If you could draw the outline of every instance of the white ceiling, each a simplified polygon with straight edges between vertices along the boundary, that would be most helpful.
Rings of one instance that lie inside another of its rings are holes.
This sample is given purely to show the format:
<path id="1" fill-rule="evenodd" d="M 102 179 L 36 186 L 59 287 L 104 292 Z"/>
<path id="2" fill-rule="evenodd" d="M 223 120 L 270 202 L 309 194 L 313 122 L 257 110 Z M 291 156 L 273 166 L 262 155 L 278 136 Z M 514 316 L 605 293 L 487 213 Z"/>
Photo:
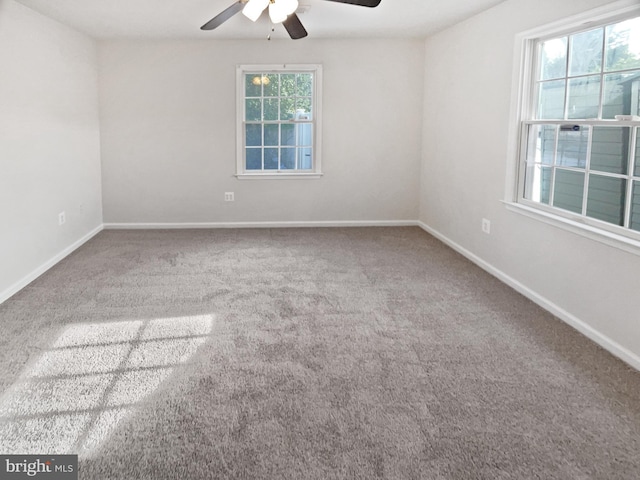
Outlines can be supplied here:
<path id="1" fill-rule="evenodd" d="M 140 37 L 145 38 L 187 38 L 234 39 L 265 38 L 270 32 L 271 26 L 265 13 L 259 21 L 254 24 L 240 13 L 213 31 L 205 32 L 198 28 L 231 4 L 234 0 L 23 0 L 16 0 L 20 3 L 89 35 L 98 38 Z M 307 11 L 298 14 L 310 37 L 317 38 L 370 37 L 424 37 L 504 1 L 502 0 L 383 0 L 377 8 L 362 7 L 322 0 L 300 0 L 300 4 L 307 7 Z M 277 25 L 272 38 L 288 38 L 281 25 Z"/>

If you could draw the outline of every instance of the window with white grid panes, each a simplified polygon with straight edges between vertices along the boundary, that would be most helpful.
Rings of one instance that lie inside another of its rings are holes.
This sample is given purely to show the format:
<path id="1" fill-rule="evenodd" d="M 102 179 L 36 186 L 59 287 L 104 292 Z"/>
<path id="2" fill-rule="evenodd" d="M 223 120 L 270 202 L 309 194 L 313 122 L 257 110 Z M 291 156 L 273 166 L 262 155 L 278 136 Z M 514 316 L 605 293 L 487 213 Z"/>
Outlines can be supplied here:
<path id="1" fill-rule="evenodd" d="M 532 39 L 528 42 L 529 76 L 521 133 L 518 202 L 592 226 L 640 240 L 640 127 L 640 11 L 636 10 L 627 14 L 576 29 Z"/>
<path id="2" fill-rule="evenodd" d="M 239 125 L 238 158 L 238 175 L 273 176 L 316 175 L 320 173 L 319 145 L 318 141 L 319 131 L 320 65 L 302 66 L 267 66 L 255 67 L 245 66 L 239 67 L 238 96 Z"/>

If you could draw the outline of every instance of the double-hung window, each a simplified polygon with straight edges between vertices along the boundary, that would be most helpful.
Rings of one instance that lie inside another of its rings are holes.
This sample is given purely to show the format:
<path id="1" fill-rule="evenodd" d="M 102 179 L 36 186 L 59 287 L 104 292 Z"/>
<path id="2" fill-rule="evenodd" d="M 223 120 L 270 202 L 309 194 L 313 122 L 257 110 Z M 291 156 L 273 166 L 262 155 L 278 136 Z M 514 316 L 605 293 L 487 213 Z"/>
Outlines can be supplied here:
<path id="1" fill-rule="evenodd" d="M 521 111 L 519 121 L 519 157 L 517 203 L 588 227 L 590 231 L 600 231 L 640 241 L 640 9 L 637 4 L 606 15 L 602 11 L 596 20 L 582 18 L 569 27 L 561 24 L 543 34 L 524 39 L 524 52 Z"/>
<path id="2" fill-rule="evenodd" d="M 242 65 L 237 68 L 237 172 L 238 178 L 295 178 L 320 176 L 320 111 L 321 65 L 264 65 L 260 66 Z"/>

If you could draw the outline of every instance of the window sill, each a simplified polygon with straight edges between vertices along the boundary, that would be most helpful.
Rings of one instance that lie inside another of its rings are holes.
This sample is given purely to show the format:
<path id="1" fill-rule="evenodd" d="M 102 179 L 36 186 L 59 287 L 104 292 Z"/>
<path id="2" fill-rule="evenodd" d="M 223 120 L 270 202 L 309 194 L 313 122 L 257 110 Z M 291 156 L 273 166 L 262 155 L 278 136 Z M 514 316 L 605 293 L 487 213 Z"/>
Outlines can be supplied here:
<path id="1" fill-rule="evenodd" d="M 640 256 L 640 241 L 598 228 L 579 221 L 567 218 L 518 203 L 503 201 L 508 210 L 562 229 L 612 247 Z"/>
<path id="2" fill-rule="evenodd" d="M 322 177 L 323 173 L 243 173 L 234 175 L 240 180 L 269 180 L 292 179 L 318 179 Z"/>

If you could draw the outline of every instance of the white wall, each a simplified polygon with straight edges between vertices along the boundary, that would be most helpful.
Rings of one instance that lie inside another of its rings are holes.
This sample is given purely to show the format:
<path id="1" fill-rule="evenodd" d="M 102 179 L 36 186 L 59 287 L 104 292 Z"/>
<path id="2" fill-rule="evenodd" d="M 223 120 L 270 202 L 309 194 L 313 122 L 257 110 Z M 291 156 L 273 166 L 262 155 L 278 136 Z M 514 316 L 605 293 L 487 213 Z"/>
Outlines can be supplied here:
<path id="1" fill-rule="evenodd" d="M 106 41 L 99 44 L 100 85 L 104 218 L 105 223 L 154 223 L 415 220 L 418 216 L 419 172 L 420 166 L 424 43 L 417 40 L 315 40 L 311 37 L 303 40 L 207 41 Z M 316 180 L 239 180 L 235 178 L 235 66 L 244 64 L 293 63 L 322 63 L 324 79 L 323 124 L 323 178 Z M 235 203 L 225 203 L 222 195 L 227 191 L 235 192 Z"/>
<path id="2" fill-rule="evenodd" d="M 0 0 L 0 219 L 0 302 L 22 286 L 45 264 L 60 255 L 102 224 L 97 89 L 97 65 L 95 45 L 92 40 L 36 13 L 12 0 Z M 58 227 L 58 213 L 66 211 L 66 225 Z"/>
<path id="3" fill-rule="evenodd" d="M 637 302 L 640 277 L 640 255 L 628 253 L 507 210 L 500 200 L 505 197 L 507 163 L 516 161 L 507 154 L 515 34 L 610 2 L 601 0 L 509 0 L 494 8 L 427 39 L 425 55 L 425 90 L 420 211 L 420 219 L 432 229 L 510 279 L 521 284 L 522 288 L 586 332 L 640 368 L 640 315 Z M 481 221 L 483 217 L 491 220 L 491 235 L 481 233 Z"/>

